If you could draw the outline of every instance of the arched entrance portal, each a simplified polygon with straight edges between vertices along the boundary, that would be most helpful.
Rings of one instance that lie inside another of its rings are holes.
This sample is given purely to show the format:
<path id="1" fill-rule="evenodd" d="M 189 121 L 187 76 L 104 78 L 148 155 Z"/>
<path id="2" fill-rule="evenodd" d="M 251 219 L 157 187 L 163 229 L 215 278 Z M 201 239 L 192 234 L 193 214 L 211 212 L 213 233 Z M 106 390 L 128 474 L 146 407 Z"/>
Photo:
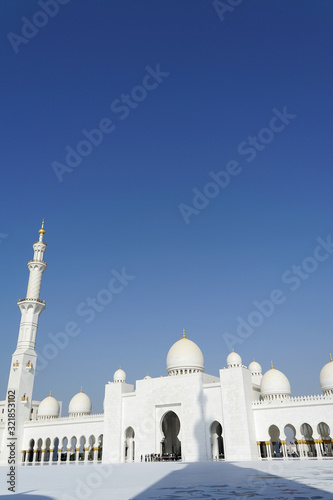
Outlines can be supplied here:
<path id="1" fill-rule="evenodd" d="M 128 427 L 125 432 L 125 461 L 128 462 L 133 462 L 135 458 L 135 442 L 134 437 L 135 439 L 135 433 L 132 427 Z"/>
<path id="2" fill-rule="evenodd" d="M 164 416 L 162 422 L 162 432 L 164 436 L 162 440 L 162 456 L 167 459 L 176 460 L 181 459 L 181 443 L 178 436 L 180 429 L 180 421 L 177 415 L 172 411 L 168 411 Z"/>
<path id="3" fill-rule="evenodd" d="M 222 427 L 221 425 L 218 421 L 214 421 L 211 426 L 210 428 L 211 440 L 211 455 L 213 460 L 223 459 L 224 457 L 223 439 L 222 436 Z"/>

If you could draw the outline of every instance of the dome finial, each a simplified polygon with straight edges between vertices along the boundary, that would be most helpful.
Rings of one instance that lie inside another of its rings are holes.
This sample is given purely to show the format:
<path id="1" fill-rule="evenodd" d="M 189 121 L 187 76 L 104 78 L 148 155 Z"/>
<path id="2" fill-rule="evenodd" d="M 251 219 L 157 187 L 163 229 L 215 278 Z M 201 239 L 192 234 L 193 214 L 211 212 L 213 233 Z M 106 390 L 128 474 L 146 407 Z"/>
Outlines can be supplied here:
<path id="1" fill-rule="evenodd" d="M 330 352 L 330 362 L 333 362 L 332 355 Z"/>
<path id="2" fill-rule="evenodd" d="M 42 225 L 39 231 L 39 241 L 42 242 L 43 240 L 43 238 L 45 234 L 44 224 L 45 220 L 43 218 L 42 223 Z"/>
<path id="3" fill-rule="evenodd" d="M 43 217 L 42 224 L 42 225 L 39 231 L 39 235 L 40 234 L 44 235 L 45 233 L 44 225 L 45 221 L 45 220 Z"/>
<path id="4" fill-rule="evenodd" d="M 235 352 L 234 349 L 235 348 L 232 348 L 232 352 Z"/>
<path id="5" fill-rule="evenodd" d="M 273 369 L 274 368 L 273 363 L 271 360 L 271 369 Z"/>
<path id="6" fill-rule="evenodd" d="M 186 338 L 185 333 L 185 329 L 183 329 L 183 338 Z"/>
<path id="7" fill-rule="evenodd" d="M 80 390 L 81 394 L 83 392 L 82 387 L 82 385 Z"/>
<path id="8" fill-rule="evenodd" d="M 52 396 L 51 391 L 50 389 L 50 393 L 49 396 L 51 397 Z"/>

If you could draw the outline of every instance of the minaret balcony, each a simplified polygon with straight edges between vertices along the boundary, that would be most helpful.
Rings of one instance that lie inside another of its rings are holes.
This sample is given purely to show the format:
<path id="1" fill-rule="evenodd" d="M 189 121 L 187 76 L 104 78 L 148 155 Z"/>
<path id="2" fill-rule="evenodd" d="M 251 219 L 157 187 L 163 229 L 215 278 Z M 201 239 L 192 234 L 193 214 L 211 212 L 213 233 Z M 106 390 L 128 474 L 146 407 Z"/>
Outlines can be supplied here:
<path id="1" fill-rule="evenodd" d="M 26 301 L 35 302 L 45 305 L 45 301 L 39 300 L 40 299 L 30 298 L 26 298 L 18 300 L 18 304 Z"/>

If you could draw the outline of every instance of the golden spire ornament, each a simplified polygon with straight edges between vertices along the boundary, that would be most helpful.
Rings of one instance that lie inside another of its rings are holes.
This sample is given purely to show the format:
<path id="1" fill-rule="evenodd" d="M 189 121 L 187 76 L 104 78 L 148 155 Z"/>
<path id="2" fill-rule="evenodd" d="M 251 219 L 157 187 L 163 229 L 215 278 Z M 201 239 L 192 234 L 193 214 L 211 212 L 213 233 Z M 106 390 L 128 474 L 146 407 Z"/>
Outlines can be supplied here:
<path id="1" fill-rule="evenodd" d="M 43 217 L 42 224 L 42 225 L 39 231 L 39 235 L 40 234 L 44 235 L 45 233 L 44 225 L 45 221 L 45 220 Z"/>

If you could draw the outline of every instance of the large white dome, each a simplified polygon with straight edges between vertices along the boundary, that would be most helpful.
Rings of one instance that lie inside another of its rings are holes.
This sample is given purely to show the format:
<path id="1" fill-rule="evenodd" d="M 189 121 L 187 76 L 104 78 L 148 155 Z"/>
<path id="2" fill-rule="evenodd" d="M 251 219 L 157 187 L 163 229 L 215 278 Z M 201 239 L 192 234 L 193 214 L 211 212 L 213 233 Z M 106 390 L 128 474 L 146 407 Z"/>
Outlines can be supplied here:
<path id="1" fill-rule="evenodd" d="M 167 371 L 169 375 L 179 375 L 200 372 L 204 372 L 204 358 L 201 350 L 194 342 L 186 338 L 183 332 L 183 337 L 174 344 L 170 349 L 167 355 Z"/>
<path id="2" fill-rule="evenodd" d="M 69 412 L 70 416 L 81 415 L 88 415 L 91 413 L 91 409 L 92 407 L 90 398 L 84 393 L 83 394 L 82 389 L 81 387 L 81 392 L 77 393 L 71 400 L 69 404 Z"/>
<path id="3" fill-rule="evenodd" d="M 43 418 L 41 419 L 50 418 L 57 418 L 59 415 L 60 409 L 58 401 L 53 397 L 50 392 L 50 395 L 42 400 L 38 408 L 37 418 Z"/>
<path id="4" fill-rule="evenodd" d="M 266 372 L 263 376 L 261 380 L 260 389 L 261 394 L 264 399 L 268 399 L 285 398 L 290 397 L 291 393 L 291 389 L 289 381 L 287 377 L 280 371 L 272 367 L 271 369 Z"/>
<path id="5" fill-rule="evenodd" d="M 330 357 L 330 362 L 324 365 L 324 366 L 321 370 L 319 378 L 320 382 L 320 386 L 323 393 L 326 394 L 333 394 L 333 362 L 331 354 Z"/>

